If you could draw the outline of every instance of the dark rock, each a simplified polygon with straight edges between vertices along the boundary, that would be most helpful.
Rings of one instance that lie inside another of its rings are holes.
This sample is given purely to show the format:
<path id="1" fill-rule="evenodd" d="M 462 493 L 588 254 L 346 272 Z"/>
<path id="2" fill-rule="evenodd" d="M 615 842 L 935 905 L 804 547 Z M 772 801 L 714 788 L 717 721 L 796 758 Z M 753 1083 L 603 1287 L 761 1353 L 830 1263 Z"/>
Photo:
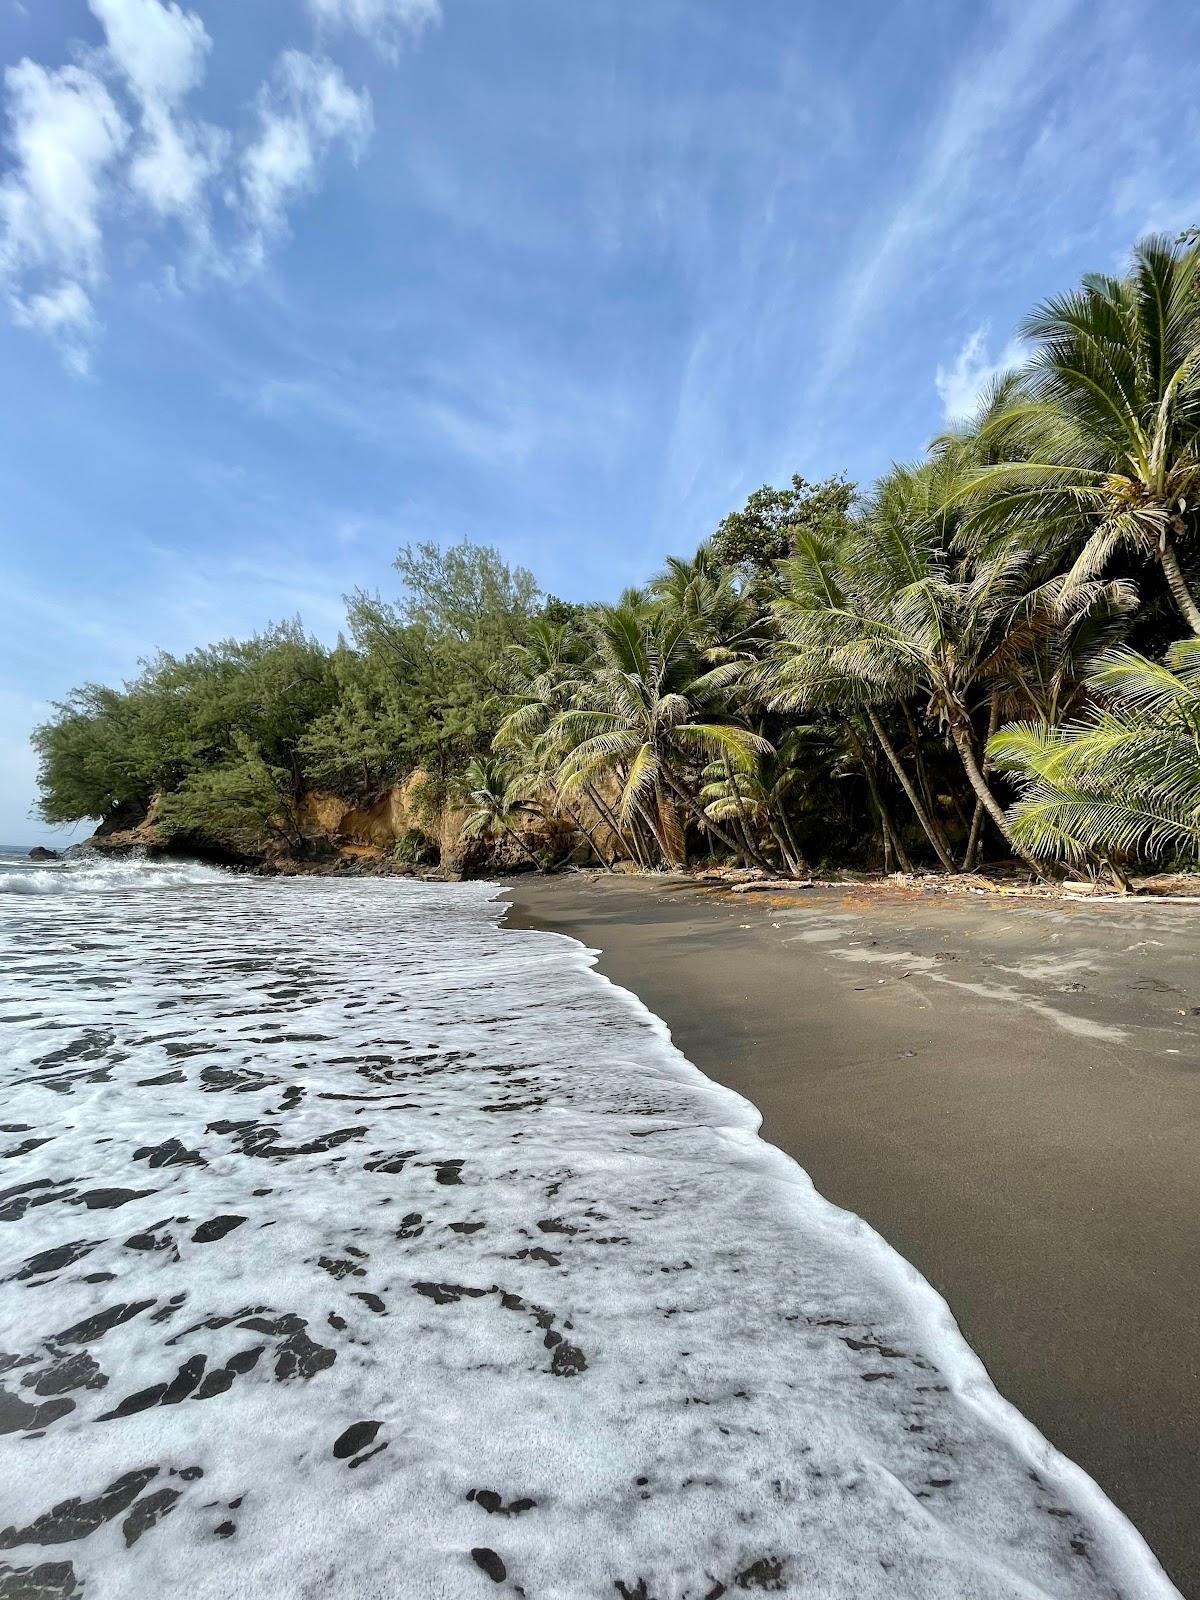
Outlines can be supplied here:
<path id="1" fill-rule="evenodd" d="M 0 1595 L 5 1600 L 79 1600 L 83 1593 L 70 1562 L 42 1563 L 33 1566 L 13 1567 L 0 1562 Z"/>
<path id="2" fill-rule="evenodd" d="M 356 1455 L 373 1442 L 382 1424 L 377 1420 L 361 1420 L 352 1424 L 338 1437 L 333 1446 L 333 1453 L 336 1458 L 343 1459 Z"/>
<path id="3" fill-rule="evenodd" d="M 242 1224 L 247 1219 L 237 1214 L 223 1214 L 202 1223 L 197 1227 L 192 1236 L 193 1243 L 207 1243 L 217 1241 Z"/>
<path id="4" fill-rule="evenodd" d="M 109 1520 L 128 1509 L 159 1470 L 156 1465 L 128 1472 L 114 1481 L 96 1498 L 89 1501 L 78 1497 L 60 1502 L 25 1527 L 9 1527 L 0 1532 L 0 1548 L 10 1549 L 22 1544 L 52 1545 L 85 1538 Z"/>
<path id="5" fill-rule="evenodd" d="M 164 1488 L 148 1495 L 137 1501 L 121 1526 L 127 1548 L 132 1547 L 143 1534 L 169 1513 L 180 1497 L 180 1491 Z"/>
<path id="6" fill-rule="evenodd" d="M 61 860 L 60 853 L 48 848 L 39 846 L 29 850 L 27 859 L 35 861 Z"/>
<path id="7" fill-rule="evenodd" d="M 504 1562 L 494 1550 L 486 1547 L 478 1547 L 471 1550 L 472 1558 L 476 1565 L 493 1581 L 497 1583 L 503 1582 L 507 1575 L 507 1570 Z"/>

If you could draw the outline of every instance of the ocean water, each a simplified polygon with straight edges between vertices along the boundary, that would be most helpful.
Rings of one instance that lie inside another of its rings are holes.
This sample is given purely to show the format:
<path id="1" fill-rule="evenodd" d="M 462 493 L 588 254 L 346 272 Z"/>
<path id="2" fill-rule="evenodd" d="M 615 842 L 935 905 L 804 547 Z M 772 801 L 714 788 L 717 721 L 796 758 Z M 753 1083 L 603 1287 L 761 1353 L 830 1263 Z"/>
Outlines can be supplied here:
<path id="1" fill-rule="evenodd" d="M 864 1223 L 822 1200 L 798 1166 L 758 1139 L 756 1110 L 685 1061 L 658 1018 L 596 973 L 583 946 L 555 935 L 505 931 L 496 886 L 233 877 L 207 867 L 72 862 L 0 871 L 0 1597 L 107 1600 L 512 1596 L 683 1600 L 772 1593 L 843 1600 L 1158 1597 L 1175 1593 L 1132 1526 L 997 1394 L 934 1291 Z"/>

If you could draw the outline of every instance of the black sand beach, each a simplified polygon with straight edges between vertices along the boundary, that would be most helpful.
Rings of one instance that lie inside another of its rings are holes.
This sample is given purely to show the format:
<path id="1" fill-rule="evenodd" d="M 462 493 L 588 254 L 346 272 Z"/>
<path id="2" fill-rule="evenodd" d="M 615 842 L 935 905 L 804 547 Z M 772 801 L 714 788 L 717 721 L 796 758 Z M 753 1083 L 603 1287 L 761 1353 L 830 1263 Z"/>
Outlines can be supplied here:
<path id="1" fill-rule="evenodd" d="M 516 883 L 508 925 L 559 930 L 603 951 L 599 968 L 667 1021 L 680 1048 L 710 1076 L 739 1090 L 763 1112 L 765 1137 L 797 1158 L 826 1196 L 867 1219 L 942 1292 L 999 1387 L 1058 1447 L 1084 1467 L 1137 1525 L 1186 1597 L 1200 1597 L 1200 928 L 1195 907 L 1158 903 L 1080 904 L 833 890 L 738 895 L 679 882 L 576 876 Z"/>

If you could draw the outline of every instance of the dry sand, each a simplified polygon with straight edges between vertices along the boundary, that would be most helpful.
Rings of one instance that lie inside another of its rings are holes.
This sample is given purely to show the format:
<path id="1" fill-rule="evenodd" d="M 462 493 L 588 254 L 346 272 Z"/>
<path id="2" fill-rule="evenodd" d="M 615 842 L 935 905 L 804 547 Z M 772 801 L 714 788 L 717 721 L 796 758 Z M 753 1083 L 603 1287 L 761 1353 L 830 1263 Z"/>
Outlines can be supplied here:
<path id="1" fill-rule="evenodd" d="M 866 1218 L 942 1292 L 999 1387 L 1057 1446 L 1086 1469 L 1135 1522 L 1188 1600 L 1200 1599 L 1200 920 L 1194 907 L 1158 902 L 1091 905 L 839 890 L 738 896 L 685 883 L 578 876 L 517 882 L 508 923 L 569 933 L 602 952 L 599 968 L 667 1021 L 680 1048 L 710 1076 L 740 1091 L 763 1112 L 763 1136 L 795 1157 L 829 1198 Z"/>

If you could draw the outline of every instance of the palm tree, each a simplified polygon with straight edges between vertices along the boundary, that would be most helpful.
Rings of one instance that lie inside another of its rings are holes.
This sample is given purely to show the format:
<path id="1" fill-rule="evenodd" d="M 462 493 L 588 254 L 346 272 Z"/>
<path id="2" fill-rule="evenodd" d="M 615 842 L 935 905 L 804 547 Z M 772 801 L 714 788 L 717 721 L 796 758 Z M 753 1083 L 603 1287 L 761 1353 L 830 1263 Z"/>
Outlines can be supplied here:
<path id="1" fill-rule="evenodd" d="M 870 542 L 860 519 L 848 534 L 836 535 L 821 529 L 797 530 L 791 559 L 779 565 L 784 591 L 773 607 L 776 638 L 759 666 L 749 675 L 753 687 L 770 709 L 791 714 L 821 705 L 841 712 L 852 727 L 854 711 L 862 711 L 940 862 L 949 872 L 956 869 L 943 831 L 918 792 L 888 734 L 879 710 L 911 693 L 912 684 L 902 685 L 894 664 L 884 671 L 884 652 L 876 649 L 874 666 L 869 668 L 864 651 L 848 649 L 858 635 L 878 630 L 865 608 L 867 597 L 854 593 L 854 565 L 861 567 L 861 547 Z M 856 753 L 881 811 L 882 826 L 899 842 L 882 805 L 869 755 L 861 747 Z M 915 563 L 909 574 L 914 582 L 920 575 Z M 904 561 L 908 557 L 901 544 L 897 547 Z"/>
<path id="2" fill-rule="evenodd" d="M 514 842 L 521 853 L 536 869 L 541 864 L 517 828 L 529 809 L 524 799 L 520 782 L 514 782 L 500 761 L 493 757 L 477 757 L 469 763 L 462 780 L 467 795 L 468 807 L 460 836 L 465 840 L 492 840 L 504 836 Z"/>
<path id="3" fill-rule="evenodd" d="M 1176 604 L 1192 632 L 1200 635 L 1200 610 L 1179 562 L 1179 546 L 1194 541 L 1200 522 L 1200 242 L 1185 246 L 1153 235 L 1136 246 L 1130 273 L 1122 278 L 1089 274 L 1076 291 L 1046 301 L 1024 324 L 1024 335 L 1039 342 L 1016 393 L 982 425 L 979 438 L 994 459 L 974 471 L 962 492 L 979 502 L 973 521 L 983 531 L 1034 520 L 1064 548 L 1077 549 L 1065 593 L 1102 572 L 1118 548 L 1158 559 Z"/>
<path id="4" fill-rule="evenodd" d="M 1021 794 L 1009 813 L 1009 824 L 1021 847 L 1036 856 L 1079 864 L 1099 857 L 1123 879 L 1117 861 L 1155 858 L 1173 852 L 1200 859 L 1200 640 L 1186 639 L 1172 646 L 1163 665 L 1130 650 L 1111 651 L 1100 659 L 1088 680 L 1096 702 L 1083 716 L 1059 728 L 1031 722 L 1006 727 L 990 742 L 994 764 L 1016 776 Z"/>
<path id="5" fill-rule="evenodd" d="M 530 625 L 527 640 L 510 649 L 519 688 L 507 698 L 505 714 L 493 739 L 493 751 L 517 758 L 536 775 L 536 786 L 542 795 L 552 787 L 555 801 L 570 812 L 566 798 L 552 783 L 551 776 L 567 753 L 554 724 L 556 717 L 570 706 L 581 703 L 587 692 L 588 665 L 577 660 L 578 652 L 565 627 L 539 620 Z M 624 853 L 637 855 L 637 840 L 629 839 L 600 788 L 589 781 L 581 785 L 584 796 Z M 577 807 L 570 815 L 606 865 L 610 865 Z"/>
<path id="6" fill-rule="evenodd" d="M 557 713 L 568 705 L 581 680 L 583 669 L 574 657 L 566 628 L 540 619 L 530 623 L 525 640 L 510 647 L 509 654 L 519 688 L 506 699 L 506 711 L 494 739 L 497 750 L 516 746 L 545 731 Z"/>
<path id="7" fill-rule="evenodd" d="M 711 764 L 705 771 L 705 781 L 700 798 L 707 816 L 720 822 L 737 823 L 769 834 L 789 875 L 798 878 L 808 876 L 808 869 L 788 817 L 787 800 L 801 782 L 801 771 L 795 763 L 795 748 L 807 728 L 790 729 L 786 749 L 781 745 L 770 753 L 757 756 L 752 762 L 735 767 L 726 761 Z"/>
<path id="8" fill-rule="evenodd" d="M 559 785 L 566 792 L 602 773 L 616 774 L 620 782 L 619 816 L 628 825 L 641 816 L 651 829 L 665 858 L 674 866 L 682 862 L 683 840 L 675 807 L 680 804 L 705 829 L 736 854 L 742 853 L 737 843 L 706 813 L 692 789 L 691 770 L 698 763 L 725 756 L 740 764 L 772 748 L 766 739 L 709 707 L 714 697 L 681 621 L 646 615 L 641 609 L 621 606 L 598 609 L 594 626 L 597 660 L 590 682 L 588 704 L 560 711 L 551 728 L 565 740 L 568 751 L 559 772 Z"/>
<path id="9" fill-rule="evenodd" d="M 762 616 L 750 593 L 738 584 L 736 572 L 720 564 L 708 544 L 702 544 L 692 559 L 668 556 L 664 572 L 653 580 L 648 591 L 652 602 L 668 620 L 681 624 L 698 656 L 711 666 L 749 656 L 763 642 Z"/>
<path id="10" fill-rule="evenodd" d="M 692 560 L 669 556 L 665 570 L 650 585 L 650 598 L 664 620 L 681 625 L 700 660 L 720 673 L 708 681 L 712 692 L 721 692 L 727 708 L 740 722 L 748 719 L 750 708 L 742 691 L 741 679 L 765 644 L 764 616 L 749 589 L 739 584 L 735 570 L 721 564 L 708 543 L 701 544 Z M 759 850 L 741 787 L 738 769 L 728 752 L 721 757 L 727 798 L 731 803 L 730 818 L 735 818 L 746 852 L 760 868 L 770 871 L 770 864 Z"/>

